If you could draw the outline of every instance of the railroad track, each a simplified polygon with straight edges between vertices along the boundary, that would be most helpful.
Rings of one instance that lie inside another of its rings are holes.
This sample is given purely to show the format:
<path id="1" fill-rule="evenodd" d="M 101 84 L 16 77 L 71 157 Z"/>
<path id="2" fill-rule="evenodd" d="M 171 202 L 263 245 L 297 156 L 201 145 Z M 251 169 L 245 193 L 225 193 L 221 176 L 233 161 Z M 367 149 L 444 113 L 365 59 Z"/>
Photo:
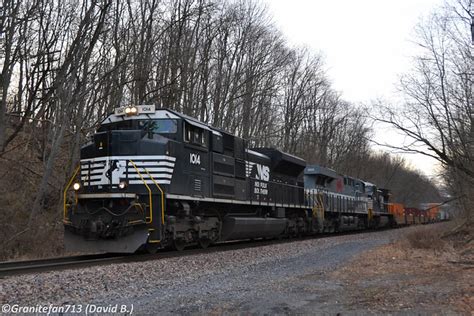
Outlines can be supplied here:
<path id="1" fill-rule="evenodd" d="M 386 229 L 370 230 L 366 230 L 346 232 L 321 234 L 299 238 L 285 239 L 259 240 L 246 240 L 226 242 L 215 244 L 206 249 L 202 249 L 194 247 L 181 251 L 160 250 L 157 254 L 98 254 L 62 257 L 35 260 L 19 261 L 0 262 L 0 279 L 7 276 L 70 269 L 104 265 L 118 263 L 125 263 L 164 259 L 168 258 L 189 256 L 213 252 L 221 252 L 249 248 L 260 247 L 268 245 L 295 242 L 303 240 L 314 239 L 329 238 L 343 235 L 375 232 L 379 232 Z"/>
<path id="2" fill-rule="evenodd" d="M 0 278 L 10 275 L 22 274 L 66 269 L 76 267 L 83 267 L 91 265 L 97 265 L 103 263 L 109 263 L 120 262 L 131 255 L 117 254 L 96 254 L 92 255 L 86 255 L 62 257 L 34 260 L 0 262 Z"/>
<path id="3" fill-rule="evenodd" d="M 276 243 L 297 241 L 298 239 L 279 241 L 275 240 L 262 240 L 252 241 L 248 240 L 228 242 L 212 245 L 206 249 L 202 249 L 195 247 L 188 248 L 183 251 L 161 250 L 154 254 L 101 254 L 61 257 L 35 260 L 19 261 L 0 262 L 0 279 L 8 276 L 61 270 L 120 263 L 125 263 L 164 259 L 168 258 L 189 256 L 213 252 L 219 252 L 268 245 Z"/>

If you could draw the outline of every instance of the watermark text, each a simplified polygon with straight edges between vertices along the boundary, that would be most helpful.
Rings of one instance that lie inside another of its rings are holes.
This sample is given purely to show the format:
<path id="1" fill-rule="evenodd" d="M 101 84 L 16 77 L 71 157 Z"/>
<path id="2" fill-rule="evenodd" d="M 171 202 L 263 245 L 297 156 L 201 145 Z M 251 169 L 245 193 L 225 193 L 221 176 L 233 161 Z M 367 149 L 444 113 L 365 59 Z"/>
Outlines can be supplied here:
<path id="1" fill-rule="evenodd" d="M 2 314 L 42 314 L 46 315 L 65 314 L 109 314 L 107 313 L 114 314 L 119 313 L 123 315 L 131 315 L 133 312 L 133 304 L 128 305 L 122 304 L 112 304 L 108 305 L 92 304 L 67 304 L 61 305 L 45 304 L 31 305 L 9 304 L 2 304 L 1 308 Z"/>

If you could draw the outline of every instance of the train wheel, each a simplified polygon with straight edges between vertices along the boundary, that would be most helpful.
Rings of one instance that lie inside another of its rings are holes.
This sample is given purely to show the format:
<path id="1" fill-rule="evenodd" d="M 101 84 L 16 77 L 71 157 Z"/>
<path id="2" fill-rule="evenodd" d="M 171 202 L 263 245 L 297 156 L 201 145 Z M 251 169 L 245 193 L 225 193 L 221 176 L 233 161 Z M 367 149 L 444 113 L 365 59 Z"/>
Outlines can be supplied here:
<path id="1" fill-rule="evenodd" d="M 211 243 L 211 240 L 207 238 L 202 238 L 200 239 L 199 239 L 198 243 L 201 248 L 204 249 L 208 248 Z"/>
<path id="2" fill-rule="evenodd" d="M 175 239 L 173 242 L 173 248 L 178 251 L 183 251 L 186 245 L 185 241 L 181 239 Z"/>

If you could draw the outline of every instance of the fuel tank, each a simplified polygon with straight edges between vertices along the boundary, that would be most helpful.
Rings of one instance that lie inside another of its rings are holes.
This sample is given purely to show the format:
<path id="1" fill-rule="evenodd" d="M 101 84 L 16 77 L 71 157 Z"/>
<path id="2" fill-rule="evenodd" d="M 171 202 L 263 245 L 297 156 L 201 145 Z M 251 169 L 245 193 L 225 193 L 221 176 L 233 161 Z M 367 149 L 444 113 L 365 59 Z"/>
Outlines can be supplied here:
<path id="1" fill-rule="evenodd" d="M 226 217 L 223 222 L 222 231 L 222 240 L 233 240 L 255 238 L 274 237 L 284 233 L 285 229 L 287 226 L 287 220 L 284 218 L 261 218 L 239 217 Z"/>

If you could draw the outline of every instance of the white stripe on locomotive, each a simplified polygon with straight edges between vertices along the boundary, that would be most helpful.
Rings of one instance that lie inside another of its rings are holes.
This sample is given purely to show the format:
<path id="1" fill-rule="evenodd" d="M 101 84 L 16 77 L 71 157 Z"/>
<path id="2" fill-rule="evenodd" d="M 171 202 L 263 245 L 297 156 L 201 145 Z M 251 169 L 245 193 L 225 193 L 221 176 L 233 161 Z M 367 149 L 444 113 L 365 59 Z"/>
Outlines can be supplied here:
<path id="1" fill-rule="evenodd" d="M 158 184 L 170 184 L 176 159 L 175 157 L 163 155 L 155 156 L 109 156 L 85 159 L 81 160 L 81 179 L 85 186 L 94 185 L 106 185 L 110 184 L 115 185 L 127 178 L 127 171 L 130 184 L 138 184 L 143 183 L 142 176 L 146 183 L 153 183 L 152 177 Z M 111 169 L 112 163 L 116 163 L 116 168 L 111 171 L 111 180 L 107 176 L 107 172 Z M 132 159 L 134 166 L 128 161 Z"/>

